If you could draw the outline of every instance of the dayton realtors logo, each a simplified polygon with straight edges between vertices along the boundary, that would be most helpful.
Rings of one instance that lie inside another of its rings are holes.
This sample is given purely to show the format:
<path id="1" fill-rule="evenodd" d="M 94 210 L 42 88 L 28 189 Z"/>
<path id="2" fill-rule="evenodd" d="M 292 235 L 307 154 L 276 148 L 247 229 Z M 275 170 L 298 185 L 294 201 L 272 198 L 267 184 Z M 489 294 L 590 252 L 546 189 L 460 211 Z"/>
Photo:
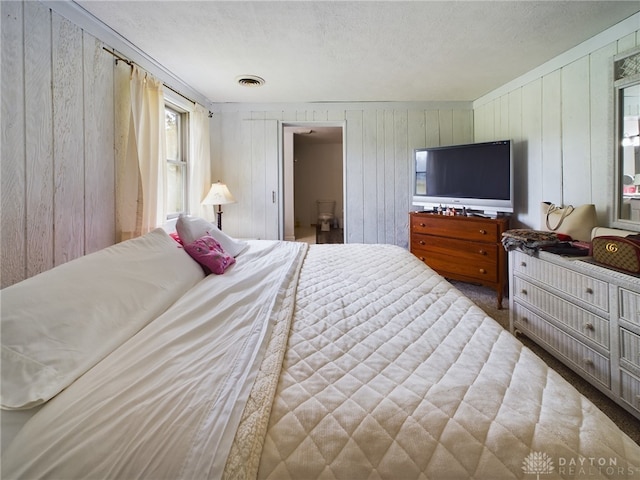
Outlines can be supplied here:
<path id="1" fill-rule="evenodd" d="M 636 467 L 631 465 L 620 465 L 616 457 L 607 458 L 603 457 L 585 457 L 581 456 L 573 457 L 558 457 L 556 460 L 558 466 L 554 466 L 553 458 L 544 452 L 531 452 L 523 461 L 522 471 L 526 474 L 536 475 L 536 480 L 540 480 L 541 475 L 547 475 L 555 473 L 560 476 L 569 476 L 575 478 L 584 478 L 595 477 L 600 478 L 604 475 L 608 477 L 633 478 L 640 473 L 640 467 Z"/>
<path id="2" fill-rule="evenodd" d="M 524 460 L 522 469 L 525 474 L 536 474 L 538 480 L 539 480 L 541 474 L 551 474 L 554 470 L 553 460 L 545 452 L 531 452 Z"/>

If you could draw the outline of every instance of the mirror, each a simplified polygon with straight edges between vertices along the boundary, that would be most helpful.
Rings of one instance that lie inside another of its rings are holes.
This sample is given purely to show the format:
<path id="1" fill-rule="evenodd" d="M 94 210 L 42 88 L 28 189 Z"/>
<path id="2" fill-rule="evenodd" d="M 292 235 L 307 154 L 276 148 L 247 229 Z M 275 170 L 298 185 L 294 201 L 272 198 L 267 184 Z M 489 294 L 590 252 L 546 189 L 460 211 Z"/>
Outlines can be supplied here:
<path id="1" fill-rule="evenodd" d="M 614 61 L 616 96 L 616 158 L 618 176 L 617 189 L 617 219 L 625 223 L 629 222 L 638 224 L 635 229 L 640 228 L 640 49 L 636 49 L 630 52 L 617 56 Z M 621 228 L 633 228 L 633 226 L 627 225 Z"/>
<path id="2" fill-rule="evenodd" d="M 618 146 L 622 177 L 622 208 L 620 214 L 620 219 L 640 222 L 640 115 L 639 111 L 640 101 L 640 84 L 635 84 L 621 89 L 621 102 L 620 127 L 618 138 L 619 144 Z"/>

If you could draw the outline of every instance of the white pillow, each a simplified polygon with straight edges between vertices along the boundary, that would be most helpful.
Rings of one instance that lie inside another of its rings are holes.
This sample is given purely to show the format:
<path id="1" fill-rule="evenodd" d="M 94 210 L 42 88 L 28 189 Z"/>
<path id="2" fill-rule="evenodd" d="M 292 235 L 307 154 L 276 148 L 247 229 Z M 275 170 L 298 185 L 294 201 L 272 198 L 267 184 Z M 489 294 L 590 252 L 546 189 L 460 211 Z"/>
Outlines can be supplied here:
<path id="1" fill-rule="evenodd" d="M 160 228 L 141 237 L 126 241 L 66 263 L 4 289 L 0 293 L 2 343 L 1 350 L 2 369 L 0 402 L 2 409 L 25 409 L 44 403 L 70 384 L 162 313 L 204 277 L 203 270 L 176 241 Z"/>
<path id="2" fill-rule="evenodd" d="M 225 252 L 235 257 L 244 251 L 248 246 L 248 242 L 235 239 L 226 234 L 211 223 L 199 217 L 180 215 L 176 223 L 176 230 L 182 242 L 186 245 L 191 243 L 206 235 L 210 235 L 219 242 Z"/>

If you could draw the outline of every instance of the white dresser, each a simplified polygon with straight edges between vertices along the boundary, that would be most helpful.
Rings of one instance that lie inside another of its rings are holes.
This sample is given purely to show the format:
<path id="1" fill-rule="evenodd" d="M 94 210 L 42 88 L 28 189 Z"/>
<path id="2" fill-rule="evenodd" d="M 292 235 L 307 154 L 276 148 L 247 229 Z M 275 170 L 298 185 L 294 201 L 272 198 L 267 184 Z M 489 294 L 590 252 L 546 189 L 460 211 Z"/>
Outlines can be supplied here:
<path id="1" fill-rule="evenodd" d="M 541 251 L 536 258 L 514 249 L 509 253 L 510 321 L 512 334 L 523 334 L 540 345 L 633 414 L 640 419 L 640 277 L 626 274 L 591 263 L 589 259 L 567 258 Z"/>

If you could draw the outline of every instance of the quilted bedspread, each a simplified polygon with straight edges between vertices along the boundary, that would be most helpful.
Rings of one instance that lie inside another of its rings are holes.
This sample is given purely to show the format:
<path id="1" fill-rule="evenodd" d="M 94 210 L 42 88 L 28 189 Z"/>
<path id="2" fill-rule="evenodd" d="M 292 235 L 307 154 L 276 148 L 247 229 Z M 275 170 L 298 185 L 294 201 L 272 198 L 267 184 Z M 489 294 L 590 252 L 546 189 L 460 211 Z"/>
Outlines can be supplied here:
<path id="1" fill-rule="evenodd" d="M 272 342 L 247 407 L 225 473 L 228 478 L 291 479 L 385 479 L 640 478 L 640 447 L 620 431 L 605 415 L 522 344 L 442 278 L 404 250 L 396 246 L 312 245 L 302 267 L 295 297 L 296 304 L 285 354 L 282 328 L 273 328 L 281 340 Z"/>

